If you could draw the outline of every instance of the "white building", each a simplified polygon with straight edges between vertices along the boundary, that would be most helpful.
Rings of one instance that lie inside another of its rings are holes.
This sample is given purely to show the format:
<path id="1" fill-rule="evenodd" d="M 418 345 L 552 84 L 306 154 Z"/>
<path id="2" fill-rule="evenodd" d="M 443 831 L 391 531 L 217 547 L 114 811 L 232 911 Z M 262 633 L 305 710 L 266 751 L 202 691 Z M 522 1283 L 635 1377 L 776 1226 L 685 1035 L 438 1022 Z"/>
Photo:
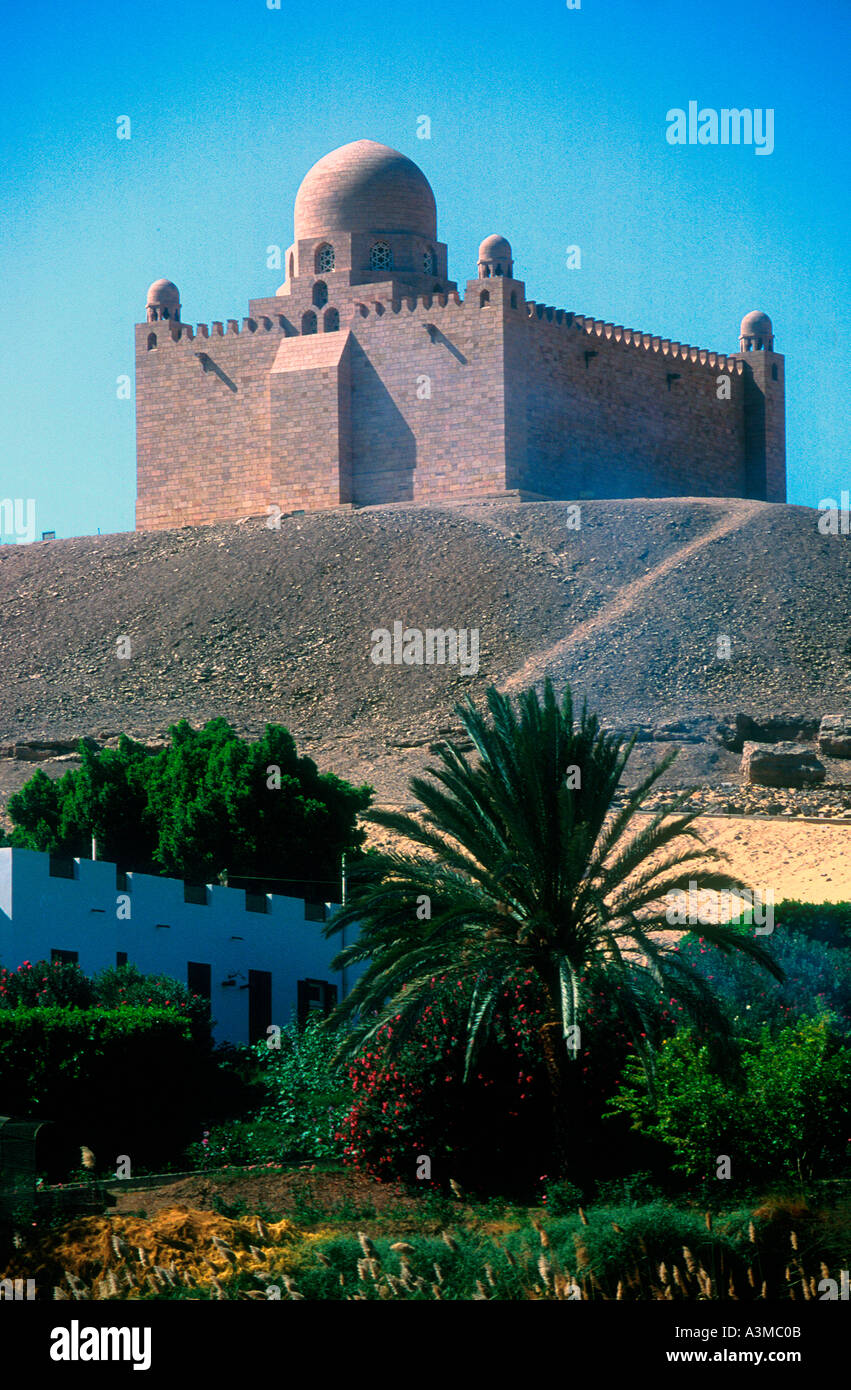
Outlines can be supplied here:
<path id="1" fill-rule="evenodd" d="M 352 981 L 331 970 L 330 963 L 345 942 L 343 933 L 325 941 L 321 926 L 336 905 L 310 903 L 300 899 L 209 885 L 199 889 L 178 880 L 137 873 L 120 873 L 112 863 L 82 859 L 59 859 L 49 854 L 3 847 L 0 851 L 0 964 L 14 970 L 26 960 L 74 960 L 87 975 L 128 961 L 144 973 L 169 975 L 210 999 L 215 1041 L 246 1042 L 266 1037 L 267 1026 L 304 1018 L 313 1010 L 327 1011 L 345 994 Z"/>

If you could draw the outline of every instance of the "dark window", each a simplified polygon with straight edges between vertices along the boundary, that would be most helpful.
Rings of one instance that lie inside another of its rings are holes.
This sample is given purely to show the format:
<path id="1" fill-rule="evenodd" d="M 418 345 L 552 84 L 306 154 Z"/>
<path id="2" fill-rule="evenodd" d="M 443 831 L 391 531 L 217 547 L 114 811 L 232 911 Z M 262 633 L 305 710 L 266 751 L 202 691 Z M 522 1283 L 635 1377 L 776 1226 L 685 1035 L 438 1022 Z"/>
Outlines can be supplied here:
<path id="1" fill-rule="evenodd" d="M 480 306 L 484 306 L 490 303 L 490 296 L 489 291 L 485 290 L 481 292 L 479 297 L 480 301 Z"/>
<path id="2" fill-rule="evenodd" d="M 49 876 L 54 877 L 72 879 L 76 879 L 76 865 L 74 859 L 67 856 L 63 856 L 51 854 L 49 858 Z"/>
<path id="3" fill-rule="evenodd" d="M 245 897 L 245 906 L 247 911 L 263 913 L 268 913 L 268 901 L 266 893 L 253 892 L 246 890 Z"/>
<path id="4" fill-rule="evenodd" d="M 152 332 L 148 334 L 147 345 L 147 349 L 150 350 L 157 348 L 157 334 Z"/>
<path id="5" fill-rule="evenodd" d="M 517 309 L 517 297 L 516 292 L 512 292 L 510 298 L 510 303 L 512 308 Z"/>
<path id="6" fill-rule="evenodd" d="M 316 314 L 312 311 L 308 311 L 302 316 L 301 325 L 301 330 L 303 335 L 315 334 L 317 331 L 317 319 Z"/>
<path id="7" fill-rule="evenodd" d="M 128 958 L 127 952 L 121 951 L 116 951 L 116 967 L 124 966 L 127 964 Z"/>
<path id="8" fill-rule="evenodd" d="M 324 317 L 324 332 L 337 331 L 340 326 L 339 313 L 337 309 L 332 307 L 326 310 Z"/>
<path id="9" fill-rule="evenodd" d="M 370 252 L 370 268 L 375 271 L 388 270 L 392 269 L 393 265 L 393 259 L 391 249 L 389 245 L 380 241 L 374 245 Z"/>
<path id="10" fill-rule="evenodd" d="M 207 886 L 202 884 L 201 885 L 184 882 L 184 903 L 207 906 L 208 904 L 208 897 Z"/>
<path id="11" fill-rule="evenodd" d="M 191 993 L 200 995 L 207 999 L 211 999 L 211 966 L 207 964 L 189 961 L 187 965 L 187 986 Z"/>
<path id="12" fill-rule="evenodd" d="M 271 972 L 263 971 L 249 970 L 249 1041 L 253 1043 L 266 1038 L 268 1028 L 271 1023 L 271 1007 L 272 977 Z"/>
<path id="13" fill-rule="evenodd" d="M 51 949 L 51 963 L 74 964 L 78 964 L 78 952 L 76 951 L 57 949 Z"/>
<path id="14" fill-rule="evenodd" d="M 776 364 L 772 364 L 772 380 L 778 380 L 778 369 Z"/>
<path id="15" fill-rule="evenodd" d="M 119 892 L 125 892 L 129 891 L 128 875 L 126 871 L 116 868 L 116 890 Z"/>
<path id="16" fill-rule="evenodd" d="M 325 902 L 312 902 L 305 899 L 305 921 L 324 922 L 327 920 L 327 910 Z"/>
<path id="17" fill-rule="evenodd" d="M 338 999 L 338 988 L 336 984 L 320 980 L 308 979 L 297 982 L 297 1006 L 298 1024 L 302 1029 L 311 1015 L 318 1014 L 325 1017 L 336 1007 Z"/>
<path id="18" fill-rule="evenodd" d="M 314 283 L 312 297 L 314 306 L 321 308 L 327 304 L 328 298 L 328 292 L 327 285 L 323 280 L 319 280 Z"/>

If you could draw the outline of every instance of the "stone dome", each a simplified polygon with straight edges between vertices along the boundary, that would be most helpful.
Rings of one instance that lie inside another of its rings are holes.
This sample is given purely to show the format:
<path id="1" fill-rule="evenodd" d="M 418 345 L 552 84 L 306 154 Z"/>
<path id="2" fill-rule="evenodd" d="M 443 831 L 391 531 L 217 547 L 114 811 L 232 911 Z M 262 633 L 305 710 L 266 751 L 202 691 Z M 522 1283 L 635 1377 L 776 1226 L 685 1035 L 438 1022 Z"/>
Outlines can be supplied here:
<path id="1" fill-rule="evenodd" d="M 416 164 L 399 152 L 379 143 L 364 139 L 344 145 L 321 158 L 309 171 L 300 185 L 295 202 L 295 241 L 342 233 L 404 233 L 436 241 L 436 202 L 428 180 Z"/>
<path id="2" fill-rule="evenodd" d="M 478 260 L 509 260 L 513 259 L 511 246 L 507 239 L 497 234 L 493 234 L 484 239 L 479 247 Z"/>
<path id="3" fill-rule="evenodd" d="M 146 304 L 151 305 L 165 305 L 170 306 L 179 305 L 180 301 L 179 291 L 175 284 L 167 279 L 162 278 L 155 281 L 148 290 Z"/>
<path id="4" fill-rule="evenodd" d="M 740 345 L 742 350 L 752 348 L 773 350 L 773 326 L 770 317 L 762 311 L 751 311 L 743 318 L 740 329 Z"/>
<path id="5" fill-rule="evenodd" d="M 513 277 L 513 254 L 510 244 L 506 238 L 497 234 L 492 234 L 484 239 L 480 246 L 478 254 L 478 269 L 480 278 L 488 278 L 492 276 L 505 276 L 509 278 Z"/>

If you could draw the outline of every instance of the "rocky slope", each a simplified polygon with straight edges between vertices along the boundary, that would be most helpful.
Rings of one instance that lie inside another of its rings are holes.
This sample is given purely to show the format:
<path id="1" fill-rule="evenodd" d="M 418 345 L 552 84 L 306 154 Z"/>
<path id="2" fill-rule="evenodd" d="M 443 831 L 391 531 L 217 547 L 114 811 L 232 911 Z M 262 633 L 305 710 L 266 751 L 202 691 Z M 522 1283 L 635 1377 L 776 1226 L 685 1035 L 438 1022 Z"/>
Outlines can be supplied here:
<path id="1" fill-rule="evenodd" d="M 677 780 L 709 780 L 723 802 L 722 782 L 736 783 L 739 756 L 714 740 L 715 726 L 743 710 L 759 719 L 780 712 L 809 721 L 851 704 L 851 538 L 820 535 L 812 509 L 733 500 L 667 499 L 583 502 L 579 529 L 569 529 L 567 503 L 481 502 L 442 508 L 402 506 L 288 516 L 275 531 L 258 518 L 219 526 L 0 547 L 0 784 L 2 796 L 34 770 L 15 746 L 47 740 L 61 746 L 28 755 L 60 754 L 73 738 L 158 737 L 180 716 L 198 722 L 223 714 L 243 733 L 256 734 L 267 721 L 284 722 L 320 765 L 377 786 L 380 801 L 404 802 L 408 777 L 427 761 L 429 745 L 458 726 L 452 705 L 467 693 L 478 699 L 490 682 L 515 691 L 549 673 L 559 685 L 566 679 L 614 727 L 642 726 L 656 739 L 683 743 Z M 457 666 L 376 665 L 371 659 L 373 629 L 392 628 L 395 620 L 411 628 L 477 628 L 480 635 L 479 671 L 465 676 Z M 641 744 L 635 767 L 660 751 L 655 741 Z M 827 781 L 851 781 L 839 763 Z M 120 638 L 130 638 L 130 658 L 118 657 Z"/>

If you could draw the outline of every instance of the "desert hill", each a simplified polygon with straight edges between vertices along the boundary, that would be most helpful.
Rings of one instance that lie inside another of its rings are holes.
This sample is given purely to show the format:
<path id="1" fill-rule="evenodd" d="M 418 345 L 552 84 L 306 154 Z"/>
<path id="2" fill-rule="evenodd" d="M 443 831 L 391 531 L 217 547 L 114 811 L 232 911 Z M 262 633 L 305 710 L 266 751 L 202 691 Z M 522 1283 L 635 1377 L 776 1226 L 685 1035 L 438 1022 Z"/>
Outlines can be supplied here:
<path id="1" fill-rule="evenodd" d="M 14 745 L 65 744 L 85 734 L 104 741 L 123 731 L 151 740 L 183 715 L 196 723 L 223 714 L 244 734 L 257 734 L 268 720 L 285 723 L 320 766 L 375 785 L 382 801 L 405 801 L 407 778 L 428 759 L 428 745 L 458 725 L 451 708 L 462 695 L 480 696 L 490 682 L 512 690 L 548 675 L 571 683 L 610 724 L 622 728 L 639 724 L 661 739 L 684 736 L 686 774 L 711 766 L 716 780 L 735 776 L 739 758 L 718 746 L 701 762 L 717 723 L 743 710 L 759 719 L 779 712 L 810 721 L 851 703 L 851 538 L 819 534 L 817 511 L 734 499 L 583 501 L 579 529 L 569 529 L 567 503 L 471 502 L 444 507 L 386 506 L 349 512 L 295 514 L 270 530 L 263 519 L 153 533 L 126 533 L 0 548 L 0 744 L 5 745 L 0 791 L 20 785 L 33 767 L 14 759 Z M 396 622 L 415 628 L 477 628 L 480 634 L 479 673 L 463 675 L 458 666 L 375 665 L 371 632 Z M 130 659 L 116 656 L 121 637 L 130 638 Z"/>

